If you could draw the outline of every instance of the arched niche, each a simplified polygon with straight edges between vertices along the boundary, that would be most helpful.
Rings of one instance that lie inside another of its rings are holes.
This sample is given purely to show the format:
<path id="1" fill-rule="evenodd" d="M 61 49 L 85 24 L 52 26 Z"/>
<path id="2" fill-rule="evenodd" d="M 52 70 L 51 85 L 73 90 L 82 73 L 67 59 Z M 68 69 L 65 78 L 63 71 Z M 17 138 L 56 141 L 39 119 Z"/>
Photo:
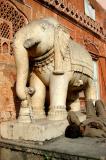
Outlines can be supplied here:
<path id="1" fill-rule="evenodd" d="M 3 54 L 8 53 L 8 45 L 5 41 L 2 45 L 3 53 L 5 53 Z"/>

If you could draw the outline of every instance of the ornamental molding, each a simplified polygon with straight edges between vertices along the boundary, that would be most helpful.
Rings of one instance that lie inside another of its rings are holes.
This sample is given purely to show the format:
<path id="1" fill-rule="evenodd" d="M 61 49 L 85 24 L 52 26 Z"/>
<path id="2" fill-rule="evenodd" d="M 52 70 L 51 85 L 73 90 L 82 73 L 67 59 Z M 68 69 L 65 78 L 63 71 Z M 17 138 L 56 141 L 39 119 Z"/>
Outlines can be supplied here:
<path id="1" fill-rule="evenodd" d="M 60 14 L 64 16 L 68 19 L 72 21 L 72 20 L 81 26 L 91 31 L 98 36 L 103 40 L 106 40 L 106 33 L 104 29 L 100 24 L 93 20 L 89 17 L 80 12 L 72 5 L 71 4 L 70 2 L 66 2 L 62 0 L 34 0 L 36 1 L 40 3 L 40 4 L 45 6 L 46 7 L 51 9 L 54 10 Z"/>

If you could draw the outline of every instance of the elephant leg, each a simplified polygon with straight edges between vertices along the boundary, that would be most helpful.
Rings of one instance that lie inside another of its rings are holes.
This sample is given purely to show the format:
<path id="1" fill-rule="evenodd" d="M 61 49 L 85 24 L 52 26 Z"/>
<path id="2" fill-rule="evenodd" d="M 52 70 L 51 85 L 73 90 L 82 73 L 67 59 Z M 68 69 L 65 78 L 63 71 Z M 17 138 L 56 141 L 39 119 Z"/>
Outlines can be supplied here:
<path id="1" fill-rule="evenodd" d="M 31 98 L 32 112 L 32 119 L 38 119 L 45 118 L 44 104 L 45 102 L 46 88 L 42 81 L 33 73 L 31 73 L 30 82 L 30 87 L 34 88 L 35 90 L 35 92 Z"/>
<path id="2" fill-rule="evenodd" d="M 68 84 L 69 82 L 67 77 L 66 74 L 58 75 L 52 74 L 50 78 L 50 108 L 49 108 L 50 110 L 48 115 L 48 119 L 53 120 L 62 120 L 66 118 L 67 117 L 66 104 L 66 100 L 67 94 Z"/>
<path id="3" fill-rule="evenodd" d="M 90 77 L 88 80 L 88 82 L 86 88 L 84 91 L 86 101 L 91 100 L 95 101 L 96 97 L 95 93 L 96 95 L 93 83 L 93 81 Z"/>
<path id="4" fill-rule="evenodd" d="M 71 109 L 73 111 L 79 111 L 80 109 L 80 105 L 79 96 L 79 92 L 72 91 L 71 94 L 69 91 L 67 98 L 68 96 L 67 101 L 67 109 L 70 110 Z"/>

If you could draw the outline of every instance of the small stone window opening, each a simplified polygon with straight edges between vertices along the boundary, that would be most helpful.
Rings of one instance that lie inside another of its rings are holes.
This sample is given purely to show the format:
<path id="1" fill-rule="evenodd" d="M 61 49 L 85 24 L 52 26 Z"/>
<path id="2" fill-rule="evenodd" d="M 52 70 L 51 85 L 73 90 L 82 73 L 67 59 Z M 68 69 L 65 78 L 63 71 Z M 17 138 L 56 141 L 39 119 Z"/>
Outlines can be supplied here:
<path id="1" fill-rule="evenodd" d="M 89 0 L 84 0 L 84 4 L 85 14 L 89 17 L 95 21 L 96 17 L 95 15 L 95 11 L 94 7 L 90 4 Z"/>
<path id="2" fill-rule="evenodd" d="M 0 24 L 0 36 L 4 38 L 9 39 L 10 37 L 10 28 L 8 24 L 4 22 Z"/>
<path id="3" fill-rule="evenodd" d="M 3 50 L 3 53 L 8 53 L 8 45 L 5 41 L 2 46 Z"/>

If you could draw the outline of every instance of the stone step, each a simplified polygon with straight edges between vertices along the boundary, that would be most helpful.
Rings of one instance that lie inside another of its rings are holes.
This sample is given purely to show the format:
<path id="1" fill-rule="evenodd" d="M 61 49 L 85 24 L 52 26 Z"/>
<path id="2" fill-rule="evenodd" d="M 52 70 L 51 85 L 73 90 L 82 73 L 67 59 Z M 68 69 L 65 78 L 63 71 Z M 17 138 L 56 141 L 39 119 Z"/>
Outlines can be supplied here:
<path id="1" fill-rule="evenodd" d="M 0 139 L 0 160 L 11 160 L 15 159 L 16 160 L 106 160 L 106 139 L 100 138 L 99 139 L 95 138 L 86 138 L 88 137 L 73 139 L 66 138 L 63 136 L 60 137 L 49 141 L 41 142 L 26 141 L 18 140 L 12 140 Z"/>

